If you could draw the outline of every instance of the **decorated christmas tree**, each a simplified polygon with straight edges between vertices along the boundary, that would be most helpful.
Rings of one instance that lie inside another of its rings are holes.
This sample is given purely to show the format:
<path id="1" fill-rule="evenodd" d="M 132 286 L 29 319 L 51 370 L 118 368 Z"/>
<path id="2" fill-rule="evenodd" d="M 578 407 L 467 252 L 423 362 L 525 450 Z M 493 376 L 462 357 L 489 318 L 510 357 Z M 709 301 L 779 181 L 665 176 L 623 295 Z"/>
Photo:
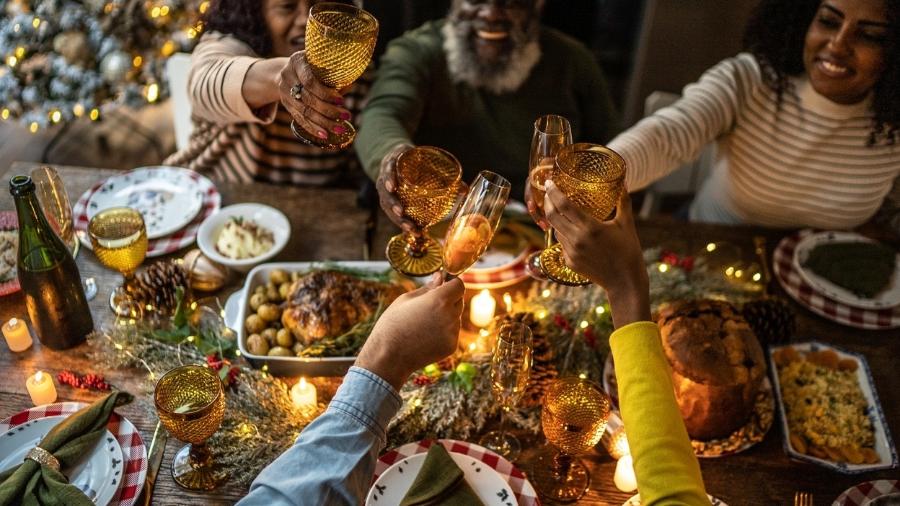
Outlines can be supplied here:
<path id="1" fill-rule="evenodd" d="M 199 18 L 209 5 L 208 0 L 0 0 L 0 59 L 0 120 L 21 122 L 33 133 L 50 125 L 84 117 L 99 120 L 105 108 L 121 105 L 137 107 L 160 100 L 168 95 L 164 72 L 165 59 L 176 52 L 191 50 L 203 28 Z"/>

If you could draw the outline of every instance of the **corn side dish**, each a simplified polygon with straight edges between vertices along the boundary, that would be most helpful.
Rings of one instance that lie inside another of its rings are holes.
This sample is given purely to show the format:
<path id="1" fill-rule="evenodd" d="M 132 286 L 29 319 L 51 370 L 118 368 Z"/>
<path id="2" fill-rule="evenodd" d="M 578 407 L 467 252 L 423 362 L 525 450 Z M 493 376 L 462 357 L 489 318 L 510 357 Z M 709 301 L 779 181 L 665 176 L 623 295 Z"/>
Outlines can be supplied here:
<path id="1" fill-rule="evenodd" d="M 866 413 L 868 405 L 858 382 L 856 371 L 829 367 L 801 358 L 797 360 L 783 361 L 778 368 L 779 380 L 789 427 L 792 434 L 801 435 L 812 445 L 831 448 L 872 448 L 875 442 L 872 422 Z"/>

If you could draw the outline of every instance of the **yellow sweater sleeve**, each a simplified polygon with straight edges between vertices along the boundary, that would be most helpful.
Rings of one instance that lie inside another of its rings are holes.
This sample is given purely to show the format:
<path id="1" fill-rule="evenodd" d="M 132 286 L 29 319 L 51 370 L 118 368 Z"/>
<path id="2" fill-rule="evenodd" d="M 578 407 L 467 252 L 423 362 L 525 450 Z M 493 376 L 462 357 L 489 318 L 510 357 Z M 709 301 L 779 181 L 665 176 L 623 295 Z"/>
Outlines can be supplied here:
<path id="1" fill-rule="evenodd" d="M 610 342 L 615 364 L 621 414 L 633 460 L 642 506 L 663 505 L 709 505 L 698 462 L 693 453 L 689 438 L 676 403 L 669 367 L 663 351 L 657 325 L 651 322 L 635 322 L 620 328 L 611 335 Z"/>

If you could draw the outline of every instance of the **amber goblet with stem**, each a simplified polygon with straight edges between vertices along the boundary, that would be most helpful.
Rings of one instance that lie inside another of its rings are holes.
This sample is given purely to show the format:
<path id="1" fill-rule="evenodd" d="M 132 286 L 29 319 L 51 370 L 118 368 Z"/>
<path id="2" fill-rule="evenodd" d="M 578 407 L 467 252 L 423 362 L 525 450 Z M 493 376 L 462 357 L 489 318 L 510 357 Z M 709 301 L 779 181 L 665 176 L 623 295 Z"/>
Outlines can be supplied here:
<path id="1" fill-rule="evenodd" d="M 118 316 L 138 317 L 141 313 L 141 308 L 132 301 L 125 288 L 132 280 L 135 271 L 145 259 L 148 247 L 148 240 L 144 220 L 139 211 L 126 207 L 104 209 L 92 217 L 89 223 L 88 232 L 95 255 L 102 264 L 121 273 L 124 278 L 123 286 L 112 292 L 110 298 L 110 306 Z"/>
<path id="2" fill-rule="evenodd" d="M 604 146 L 585 143 L 576 143 L 561 148 L 557 154 L 551 179 L 554 183 L 574 204 L 597 220 L 606 220 L 614 210 L 623 189 L 626 167 L 624 159 L 614 151 Z M 540 252 L 540 261 L 543 272 L 550 280 L 564 285 L 577 286 L 589 284 L 590 280 L 572 269 L 565 263 L 562 245 L 558 242 Z M 614 252 L 598 252 L 598 254 L 614 254 Z"/>
<path id="3" fill-rule="evenodd" d="M 395 270 L 409 276 L 424 276 L 438 271 L 442 265 L 442 249 L 440 243 L 428 235 L 427 229 L 442 219 L 452 210 L 457 198 L 461 175 L 461 165 L 453 155 L 439 148 L 428 146 L 419 146 L 406 151 L 398 157 L 396 164 L 397 197 L 404 209 L 407 217 L 418 229 L 391 237 L 386 249 L 387 258 Z"/>
<path id="4" fill-rule="evenodd" d="M 175 437 L 188 443 L 177 452 L 172 463 L 172 477 L 178 485 L 191 490 L 214 490 L 218 485 L 215 466 L 206 442 L 219 428 L 224 417 L 225 405 L 224 393 L 221 381 L 216 373 L 207 367 L 196 365 L 186 365 L 171 370 L 161 377 L 157 383 L 154 393 L 155 406 L 161 423 Z"/>
<path id="5" fill-rule="evenodd" d="M 499 403 L 502 410 L 499 429 L 487 433 L 479 440 L 479 444 L 511 460 L 516 460 L 521 450 L 521 445 L 517 438 L 506 431 L 506 415 L 518 402 L 524 393 L 529 381 L 532 361 L 532 333 L 529 327 L 521 322 L 507 322 L 500 327 L 492 353 L 491 372 L 491 382 L 494 399 Z"/>
<path id="6" fill-rule="evenodd" d="M 446 277 L 457 276 L 473 265 L 482 255 L 490 244 L 497 229 L 509 196 L 511 185 L 507 179 L 491 171 L 482 171 L 473 182 L 463 203 L 457 210 L 446 234 L 443 249 L 443 266 Z"/>
<path id="7" fill-rule="evenodd" d="M 322 2 L 315 5 L 310 9 L 305 36 L 306 59 L 316 77 L 327 86 L 338 89 L 347 87 L 361 76 L 369 64 L 377 39 L 379 24 L 376 18 L 366 11 L 349 4 L 332 2 Z M 355 138 L 356 130 L 348 120 L 338 120 L 345 132 L 338 134 L 328 130 L 326 139 L 322 139 L 291 122 L 291 128 L 294 135 L 308 143 L 329 151 L 336 151 L 348 147 Z"/>
<path id="8" fill-rule="evenodd" d="M 599 442 L 606 428 L 610 407 L 609 397 L 592 382 L 576 377 L 568 377 L 555 381 L 545 394 L 541 417 L 543 432 L 551 447 L 541 455 L 534 467 L 533 475 L 536 487 L 541 496 L 560 502 L 574 502 L 584 495 L 590 483 L 590 475 L 585 467 L 574 456 L 589 451 Z"/>
<path id="9" fill-rule="evenodd" d="M 572 133 L 570 123 L 566 118 L 556 115 L 544 115 L 535 121 L 529 160 L 529 185 L 532 201 L 539 216 L 543 218 L 544 214 L 543 210 L 545 191 L 545 183 L 551 176 L 557 154 L 563 146 L 572 144 Z M 541 250 L 530 254 L 526 261 L 526 270 L 531 277 L 541 280 L 547 280 L 540 262 Z M 544 248 L 549 248 L 553 242 L 553 227 L 548 227 L 545 231 L 545 241 Z"/>

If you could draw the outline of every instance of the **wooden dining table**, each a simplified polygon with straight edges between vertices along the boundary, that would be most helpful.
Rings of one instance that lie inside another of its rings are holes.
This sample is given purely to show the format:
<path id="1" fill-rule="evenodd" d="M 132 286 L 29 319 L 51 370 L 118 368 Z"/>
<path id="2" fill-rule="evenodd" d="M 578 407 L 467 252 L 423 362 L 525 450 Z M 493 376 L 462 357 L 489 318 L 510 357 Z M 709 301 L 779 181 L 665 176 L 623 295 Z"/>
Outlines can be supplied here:
<path id="1" fill-rule="evenodd" d="M 258 202 L 281 209 L 291 221 L 292 233 L 287 246 L 272 261 L 361 260 L 366 248 L 368 210 L 358 207 L 355 189 L 308 188 L 258 183 L 216 182 L 224 205 L 245 202 Z M 900 479 L 900 471 L 895 469 L 852 475 L 840 474 L 824 468 L 790 459 L 783 449 L 783 432 L 777 419 L 763 441 L 740 454 L 714 459 L 700 459 L 707 492 L 731 505 L 791 505 L 796 491 L 813 492 L 816 505 L 828 505 L 847 488 L 872 479 Z M 891 432 L 900 436 L 900 330 L 862 330 L 843 326 L 818 316 L 792 301 L 797 317 L 796 341 L 818 340 L 865 355 Z M 114 386 L 141 394 L 141 371 L 127 369 L 95 371 L 85 344 L 62 352 L 42 347 L 36 338 L 33 348 L 15 354 L 0 344 L 0 419 L 32 406 L 24 381 L 38 369 L 55 374 L 63 370 L 101 373 Z M 685 223 L 662 218 L 637 222 L 643 247 L 660 246 L 692 253 L 711 241 L 726 241 L 740 248 L 749 259 L 754 255 L 753 237 L 766 237 L 769 257 L 778 240 L 792 231 Z M 247 490 L 229 482 L 210 493 L 186 491 L 175 484 L 170 473 L 170 458 L 183 443 L 169 437 L 153 496 L 153 504 L 234 504 Z M 615 489 L 613 478 L 616 462 L 601 448 L 582 457 L 591 474 L 591 487 L 578 504 L 620 505 L 632 495 Z M 96 327 L 108 325 L 115 319 L 108 306 L 108 296 L 120 281 L 120 275 L 101 266 L 91 251 L 83 247 L 76 260 L 83 277 L 95 277 L 100 292 L 90 303 Z M 109 169 L 57 166 L 72 202 L 97 182 L 116 173 Z M 123 407 L 119 411 L 136 425 L 148 447 L 157 423 L 148 395 L 143 402 Z M 0 298 L 0 323 L 12 317 L 27 318 L 23 296 L 20 292 Z M 383 259 L 384 246 L 397 229 L 381 214 L 374 235 L 372 260 Z M 99 397 L 98 393 L 58 385 L 59 400 L 89 402 Z M 523 435 L 529 443 L 518 463 L 527 473 L 541 437 Z M 17 162 L 2 177 L 5 184 L 14 174 L 28 174 L 37 165 Z M 15 209 L 12 199 L 6 190 L 0 192 L 0 211 Z M 241 284 L 237 277 L 218 294 L 224 298 Z"/>

